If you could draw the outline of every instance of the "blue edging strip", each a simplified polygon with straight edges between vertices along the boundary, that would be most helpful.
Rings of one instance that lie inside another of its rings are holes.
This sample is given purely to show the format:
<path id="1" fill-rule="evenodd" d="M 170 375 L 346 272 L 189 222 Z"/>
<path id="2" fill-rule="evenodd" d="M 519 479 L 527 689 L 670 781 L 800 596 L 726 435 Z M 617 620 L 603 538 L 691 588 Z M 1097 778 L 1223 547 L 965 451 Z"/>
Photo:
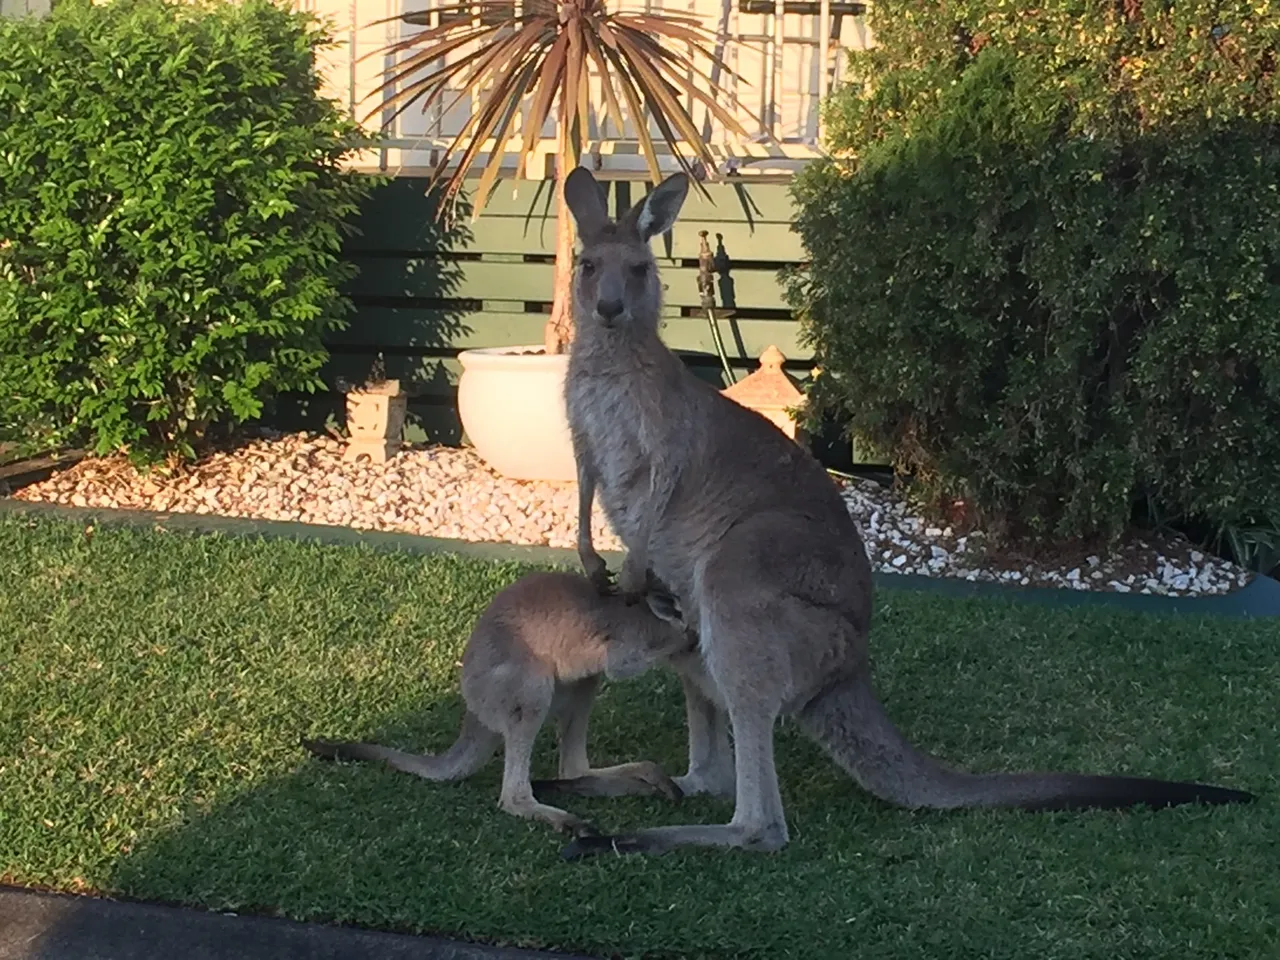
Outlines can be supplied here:
<path id="1" fill-rule="evenodd" d="M 363 545 L 371 549 L 416 554 L 451 554 L 493 561 L 575 567 L 578 562 L 576 551 L 567 548 L 488 542 L 477 542 L 393 532 L 359 530 L 346 527 L 206 515 L 135 510 L 73 507 L 0 498 L 0 515 L 27 516 L 198 534 L 285 539 L 333 545 Z M 873 578 L 877 589 L 909 590 L 963 598 L 977 598 L 1063 607 L 1103 607 L 1155 614 L 1239 617 L 1280 616 L 1280 581 L 1257 575 L 1247 586 L 1223 595 L 1195 597 L 1169 597 L 1130 593 L 1019 586 L 922 575 L 876 573 Z M 605 551 L 605 557 L 617 563 L 622 554 Z"/>

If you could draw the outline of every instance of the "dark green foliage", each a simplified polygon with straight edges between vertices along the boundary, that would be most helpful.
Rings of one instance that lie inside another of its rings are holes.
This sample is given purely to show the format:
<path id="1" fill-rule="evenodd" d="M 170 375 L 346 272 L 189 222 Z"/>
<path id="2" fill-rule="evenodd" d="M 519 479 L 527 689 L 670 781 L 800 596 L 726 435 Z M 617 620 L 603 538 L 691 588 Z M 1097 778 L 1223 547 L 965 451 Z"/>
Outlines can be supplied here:
<path id="1" fill-rule="evenodd" d="M 0 21 L 0 433 L 41 444 L 87 443 L 100 453 L 123 449 L 140 458 L 191 454 L 207 428 L 254 419 L 277 391 L 315 390 L 326 354 L 320 338 L 342 322 L 348 304 L 338 293 L 351 268 L 339 259 L 345 224 L 369 189 L 365 178 L 338 168 L 343 155 L 368 141 L 333 102 L 320 96 L 314 53 L 329 40 L 313 18 L 265 0 L 230 3 L 118 0 L 99 7 L 77 0 L 61 3 L 49 20 Z"/>
<path id="2" fill-rule="evenodd" d="M 1248 525 L 1280 514 L 1280 97 L 1276 80 L 1280 6 L 1252 3 L 1001 3 L 909 3 L 893 0 L 876 5 L 877 50 L 853 58 L 850 85 L 832 98 L 827 115 L 838 160 L 812 166 L 797 182 L 801 232 L 813 264 L 788 290 L 823 370 L 815 389 L 820 403 L 846 411 L 854 432 L 888 451 L 934 497 L 963 497 L 999 530 L 1062 536 L 1114 535 L 1125 526 L 1138 499 L 1153 501 L 1172 518 L 1195 518 L 1217 529 Z"/>

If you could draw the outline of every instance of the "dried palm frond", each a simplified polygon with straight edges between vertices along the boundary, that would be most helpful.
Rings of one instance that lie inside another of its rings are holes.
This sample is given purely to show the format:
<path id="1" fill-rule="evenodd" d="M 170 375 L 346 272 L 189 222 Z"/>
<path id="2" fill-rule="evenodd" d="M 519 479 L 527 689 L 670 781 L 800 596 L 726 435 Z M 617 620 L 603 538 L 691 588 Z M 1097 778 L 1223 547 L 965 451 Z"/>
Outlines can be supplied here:
<path id="1" fill-rule="evenodd" d="M 601 84 L 605 111 L 616 127 L 623 130 L 623 107 L 634 125 L 651 178 L 662 179 L 648 121 L 650 116 L 677 162 L 701 186 L 694 164 L 713 170 L 716 162 L 684 102 L 697 102 L 735 135 L 749 136 L 728 107 L 725 90 L 707 80 L 705 90 L 698 82 L 697 60 L 740 81 L 713 47 L 716 39 L 696 17 L 670 13 L 608 11 L 603 0 L 526 0 L 519 13 L 511 0 L 477 0 L 438 7 L 439 24 L 366 55 L 398 59 L 387 80 L 367 96 L 380 99 L 365 119 L 391 109 L 384 127 L 412 105 L 453 107 L 473 90 L 486 92 L 480 106 L 441 153 L 431 181 L 443 185 L 441 211 L 454 199 L 487 140 L 494 143 L 476 191 L 474 212 L 478 215 L 496 181 L 516 120 L 529 103 L 519 155 L 523 163 L 534 151 L 543 128 L 555 108 L 562 163 L 577 165 L 588 133 L 589 83 L 592 67 Z M 428 13 L 383 18 L 372 25 L 396 21 L 423 22 Z M 443 103 L 451 90 L 456 94 L 447 106 Z"/>

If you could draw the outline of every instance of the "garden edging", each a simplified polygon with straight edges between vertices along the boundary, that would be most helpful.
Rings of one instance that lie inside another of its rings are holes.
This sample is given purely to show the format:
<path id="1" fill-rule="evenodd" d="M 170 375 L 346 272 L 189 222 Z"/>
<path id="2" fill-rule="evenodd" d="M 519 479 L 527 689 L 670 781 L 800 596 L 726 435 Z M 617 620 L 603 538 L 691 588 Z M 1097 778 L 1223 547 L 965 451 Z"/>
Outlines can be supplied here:
<path id="1" fill-rule="evenodd" d="M 349 527 L 183 513 L 70 506 L 26 502 L 0 496 L 0 515 L 41 517 L 196 534 L 287 539 L 331 545 L 363 545 L 375 550 L 424 554 L 445 553 L 490 560 L 567 567 L 577 566 L 576 552 L 568 548 L 430 537 L 406 533 L 362 530 Z M 1154 614 L 1180 614 L 1237 617 L 1280 616 L 1280 581 L 1258 574 L 1245 586 L 1224 595 L 1175 597 L 1020 586 L 908 574 L 872 574 L 877 588 L 914 590 L 958 597 L 977 597 L 1062 607 L 1097 606 Z M 602 554 L 616 566 L 622 555 L 614 550 Z"/>

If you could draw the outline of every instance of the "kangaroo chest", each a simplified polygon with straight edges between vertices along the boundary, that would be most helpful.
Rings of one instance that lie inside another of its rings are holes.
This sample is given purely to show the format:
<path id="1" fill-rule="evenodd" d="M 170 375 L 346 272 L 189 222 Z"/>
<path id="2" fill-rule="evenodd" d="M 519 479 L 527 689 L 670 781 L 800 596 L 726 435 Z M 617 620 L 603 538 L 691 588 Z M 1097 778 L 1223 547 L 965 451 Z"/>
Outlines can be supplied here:
<path id="1" fill-rule="evenodd" d="M 571 363 L 566 395 L 570 425 L 577 443 L 589 457 L 597 472 L 597 497 L 612 526 L 625 543 L 633 537 L 650 499 L 651 473 L 654 464 L 663 461 L 663 449 L 666 444 L 663 399 L 657 389 L 639 378 L 581 369 L 575 371 Z"/>

